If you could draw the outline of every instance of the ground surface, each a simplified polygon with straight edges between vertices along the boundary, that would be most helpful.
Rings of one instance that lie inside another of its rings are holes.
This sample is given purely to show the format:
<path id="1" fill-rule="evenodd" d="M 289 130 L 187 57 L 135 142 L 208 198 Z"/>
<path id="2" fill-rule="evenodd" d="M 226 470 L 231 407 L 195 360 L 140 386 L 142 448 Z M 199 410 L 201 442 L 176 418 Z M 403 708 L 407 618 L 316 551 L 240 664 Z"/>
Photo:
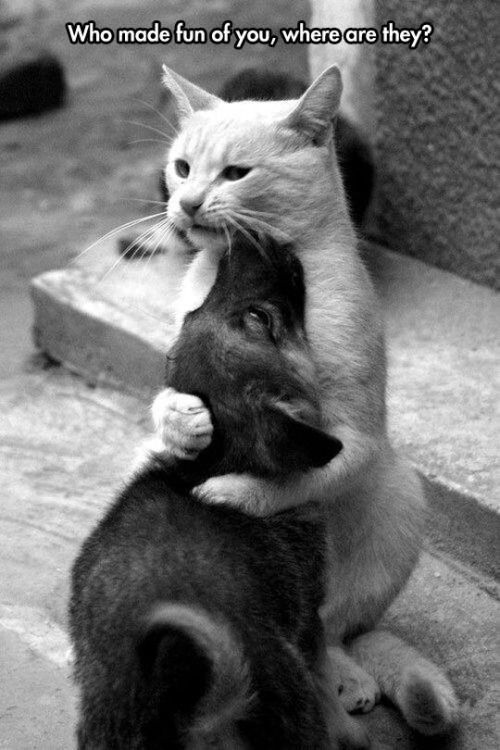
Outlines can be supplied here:
<path id="1" fill-rule="evenodd" d="M 62 24 L 67 20 L 94 20 L 108 26 L 143 24 L 158 16 L 167 24 L 181 15 L 189 22 L 211 26 L 229 17 L 243 25 L 293 22 L 305 14 L 305 2 L 244 2 L 186 0 L 167 4 L 151 1 L 140 4 L 141 12 L 128 2 L 71 3 L 72 17 L 55 19 L 50 38 L 67 67 L 72 91 L 68 108 L 44 117 L 0 126 L 0 195 L 2 230 L 0 250 L 0 318 L 2 322 L 2 357 L 0 361 L 0 482 L 3 490 L 0 517 L 0 748 L 7 750 L 66 750 L 74 745 L 75 694 L 69 678 L 65 629 L 69 568 L 80 543 L 105 506 L 129 466 L 135 445 L 148 428 L 144 403 L 114 391 L 92 388 L 57 368 L 44 370 L 40 363 L 31 361 L 31 312 L 27 289 L 29 278 L 41 271 L 63 266 L 92 241 L 120 223 L 152 209 L 136 201 L 156 197 L 156 172 L 163 148 L 161 143 L 132 143 L 133 139 L 164 137 L 124 122 L 132 119 L 163 130 L 160 117 L 135 101 L 136 96 L 157 106 L 160 95 L 157 79 L 159 57 L 215 90 L 226 75 L 243 64 L 243 55 L 230 49 L 162 50 L 102 47 L 70 47 Z M 492 581 L 431 551 L 425 555 L 409 587 L 387 618 L 392 626 L 449 669 L 465 706 L 462 732 L 447 745 L 442 741 L 434 745 L 412 738 L 391 709 L 379 708 L 366 720 L 380 748 L 451 748 L 463 750 L 492 750 L 498 746 L 493 724 L 495 699 L 492 691 L 495 617 L 498 613 Z M 306 48 L 277 49 L 265 60 L 281 60 L 299 74 L 306 68 Z M 261 59 L 259 48 L 245 52 L 245 63 Z"/>
<path id="2" fill-rule="evenodd" d="M 116 391 L 91 387 L 57 367 L 4 380 L 0 389 L 0 413 L 7 416 L 0 429 L 0 482 L 3 489 L 0 534 L 0 649 L 3 675 L 0 691 L 0 747 L 10 750 L 66 750 L 71 747 L 75 717 L 75 693 L 69 677 L 68 642 L 65 634 L 69 568 L 79 545 L 111 499 L 131 464 L 138 441 L 148 432 L 145 403 Z M 433 745 L 410 734 L 392 708 L 380 707 L 364 719 L 379 749 L 411 750 L 430 747 L 454 750 L 495 750 L 495 644 L 498 608 L 493 581 L 429 549 L 424 555 L 406 591 L 387 614 L 386 624 L 447 669 L 465 706 L 461 732 L 447 744 L 443 740 Z"/>

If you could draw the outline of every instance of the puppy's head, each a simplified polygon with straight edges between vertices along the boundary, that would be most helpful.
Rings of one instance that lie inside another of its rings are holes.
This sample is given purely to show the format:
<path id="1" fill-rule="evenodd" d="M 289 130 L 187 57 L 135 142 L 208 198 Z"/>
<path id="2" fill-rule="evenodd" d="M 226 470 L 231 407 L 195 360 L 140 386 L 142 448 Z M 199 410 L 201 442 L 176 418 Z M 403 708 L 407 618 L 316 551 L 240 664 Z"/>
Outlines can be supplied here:
<path id="1" fill-rule="evenodd" d="M 212 412 L 215 430 L 212 444 L 202 456 L 213 472 L 221 473 L 246 471 L 260 475 L 272 475 L 324 465 L 342 449 L 340 442 L 322 431 L 316 375 L 304 327 L 305 291 L 302 266 L 289 246 L 279 245 L 274 240 L 238 235 L 233 240 L 230 252 L 221 260 L 216 281 L 203 305 L 186 316 L 182 330 L 169 359 L 167 379 L 169 385 L 184 392 L 194 393 L 203 399 Z"/>

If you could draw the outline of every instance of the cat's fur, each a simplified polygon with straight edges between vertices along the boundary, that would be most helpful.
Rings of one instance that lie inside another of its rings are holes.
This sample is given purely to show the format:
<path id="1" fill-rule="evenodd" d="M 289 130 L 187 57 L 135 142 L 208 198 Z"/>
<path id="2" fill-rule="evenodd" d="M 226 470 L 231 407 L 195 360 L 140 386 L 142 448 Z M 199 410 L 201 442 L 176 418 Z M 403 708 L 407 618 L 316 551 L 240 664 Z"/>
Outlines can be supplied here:
<path id="1" fill-rule="evenodd" d="M 350 642 L 351 652 L 332 649 L 331 657 L 342 672 L 343 699 L 347 708 L 369 710 L 390 679 L 401 685 L 394 699 L 411 725 L 427 734 L 441 732 L 456 720 L 457 702 L 445 677 L 435 681 L 435 667 L 419 657 L 419 673 L 429 674 L 427 704 L 437 706 L 430 720 L 420 720 L 411 700 L 416 695 L 411 668 L 416 656 L 404 643 L 386 633 L 400 659 L 387 661 L 387 676 L 370 675 L 369 645 L 371 636 L 376 659 L 378 635 L 368 633 L 408 579 L 420 551 L 425 509 L 422 487 L 416 473 L 394 452 L 387 437 L 385 396 L 386 362 L 380 307 L 366 271 L 359 258 L 335 155 L 332 121 L 337 111 L 341 92 L 340 71 L 332 66 L 319 77 L 298 102 L 223 102 L 165 68 L 165 83 L 176 105 L 181 129 L 169 151 L 165 173 L 170 193 L 168 217 L 200 250 L 184 278 L 178 308 L 178 321 L 202 302 L 213 283 L 217 265 L 227 246 L 227 236 L 236 225 L 269 232 L 277 238 L 292 237 L 304 269 L 307 292 L 306 326 L 321 385 L 321 404 L 329 430 L 343 441 L 343 453 L 326 467 L 282 481 L 263 481 L 245 474 L 209 479 L 197 492 L 209 502 L 229 501 L 257 514 L 267 514 L 315 498 L 327 503 L 329 520 L 329 571 L 335 587 L 327 598 L 324 617 L 335 643 Z M 201 410 L 199 435 L 192 431 L 181 409 L 174 420 L 172 407 L 179 394 L 160 395 L 153 412 L 158 432 L 170 454 L 199 450 L 210 442 L 211 428 L 209 412 Z M 235 175 L 233 165 L 251 170 L 235 181 L 224 176 Z M 189 164 L 189 176 L 176 174 L 180 159 Z M 355 636 L 364 632 L 364 649 L 357 650 Z M 193 396 L 191 407 L 202 406 Z"/>
<path id="2" fill-rule="evenodd" d="M 193 486 L 212 474 L 242 471 L 268 476 L 322 465 L 338 454 L 342 444 L 322 431 L 313 368 L 299 364 L 309 360 L 303 326 L 304 290 L 300 265 L 286 250 L 268 242 L 262 257 L 251 243 L 240 238 L 220 265 L 216 282 L 201 309 L 188 315 L 174 350 L 170 353 L 167 380 L 171 386 L 196 393 L 211 407 L 215 426 L 214 439 L 195 461 L 164 462 L 155 458 L 127 486 L 97 528 L 86 541 L 74 566 L 70 621 L 76 656 L 76 675 L 81 691 L 79 750 L 122 748 L 160 750 L 239 750 L 316 750 L 368 748 L 364 733 L 340 706 L 325 702 L 323 629 L 318 611 L 324 590 L 325 528 L 321 505 L 313 504 L 262 519 L 230 507 L 206 505 L 189 494 Z"/>

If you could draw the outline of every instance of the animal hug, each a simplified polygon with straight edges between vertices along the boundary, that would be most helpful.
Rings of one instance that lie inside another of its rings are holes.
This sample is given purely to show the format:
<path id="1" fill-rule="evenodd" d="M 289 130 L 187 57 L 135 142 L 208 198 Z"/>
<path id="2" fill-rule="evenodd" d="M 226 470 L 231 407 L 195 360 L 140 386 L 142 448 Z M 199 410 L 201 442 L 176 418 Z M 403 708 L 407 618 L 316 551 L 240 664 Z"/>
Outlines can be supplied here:
<path id="1" fill-rule="evenodd" d="M 213 96 L 166 68 L 164 79 L 179 125 L 168 152 L 165 176 L 169 225 L 192 259 L 183 280 L 177 307 L 178 334 L 167 359 L 165 388 L 152 405 L 156 434 L 146 449 L 142 463 L 83 546 L 73 568 L 70 620 L 80 698 L 78 741 L 79 750 L 209 750 L 304 750 L 369 748 L 370 739 L 353 713 L 370 711 L 382 696 L 393 703 L 416 731 L 427 736 L 445 733 L 456 723 L 460 708 L 446 674 L 397 637 L 376 627 L 377 622 L 413 572 L 422 542 L 426 505 L 417 474 L 390 446 L 386 428 L 386 360 L 379 304 L 359 255 L 351 217 L 361 219 L 363 192 L 346 191 L 354 207 L 350 215 L 338 162 L 338 126 L 334 126 L 341 95 L 341 75 L 335 66 L 327 69 L 300 97 Z"/>

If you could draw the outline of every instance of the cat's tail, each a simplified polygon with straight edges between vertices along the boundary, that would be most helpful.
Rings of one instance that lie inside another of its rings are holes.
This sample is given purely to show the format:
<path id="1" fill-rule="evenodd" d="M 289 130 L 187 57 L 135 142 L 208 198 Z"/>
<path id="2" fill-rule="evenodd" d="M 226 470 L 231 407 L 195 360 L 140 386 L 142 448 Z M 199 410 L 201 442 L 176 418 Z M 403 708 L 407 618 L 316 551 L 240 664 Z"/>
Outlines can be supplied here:
<path id="1" fill-rule="evenodd" d="M 165 706 L 170 706 L 177 718 L 189 717 L 189 734 L 193 739 L 231 733 L 231 728 L 237 720 L 244 717 L 251 701 L 250 673 L 240 645 L 231 630 L 229 624 L 215 619 L 203 609 L 176 603 L 165 603 L 155 607 L 146 620 L 138 642 L 138 653 L 141 665 L 148 679 L 154 682 L 155 700 L 162 704 L 161 713 L 165 714 Z"/>
<path id="2" fill-rule="evenodd" d="M 428 736 L 444 734 L 450 731 L 459 719 L 459 704 L 453 688 L 448 679 L 441 669 L 421 655 L 418 651 L 388 632 L 375 630 L 358 637 L 351 644 L 349 649 L 352 656 L 376 681 L 382 693 L 398 707 L 409 725 L 420 733 Z"/>

